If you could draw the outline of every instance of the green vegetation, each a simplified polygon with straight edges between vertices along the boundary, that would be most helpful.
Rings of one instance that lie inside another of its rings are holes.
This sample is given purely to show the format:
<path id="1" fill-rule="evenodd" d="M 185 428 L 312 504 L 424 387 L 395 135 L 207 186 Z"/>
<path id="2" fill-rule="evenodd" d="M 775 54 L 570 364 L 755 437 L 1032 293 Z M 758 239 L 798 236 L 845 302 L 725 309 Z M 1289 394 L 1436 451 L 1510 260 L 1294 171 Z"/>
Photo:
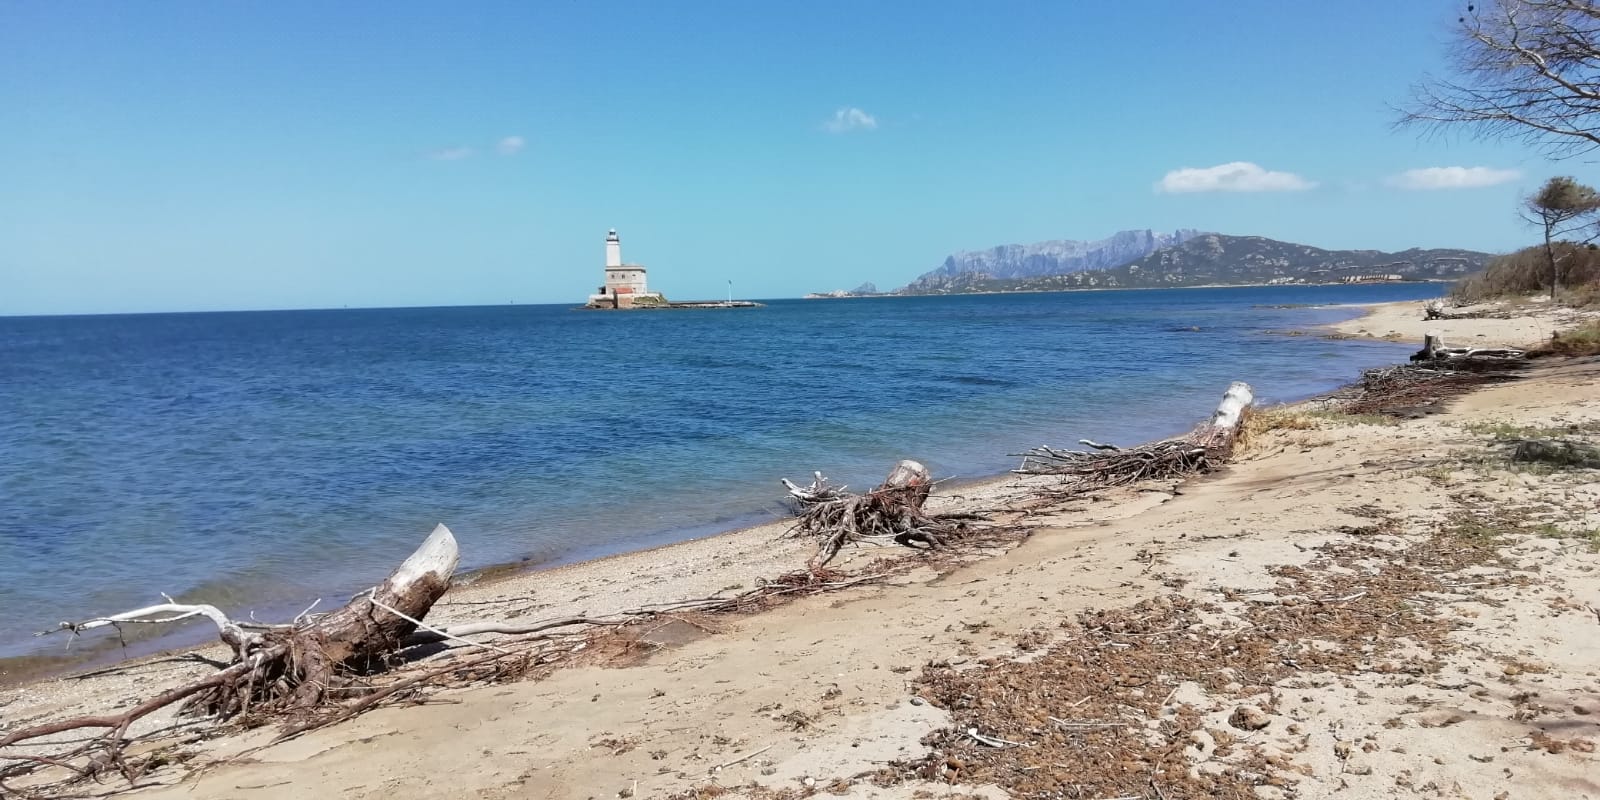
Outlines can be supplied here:
<path id="1" fill-rule="evenodd" d="M 1351 413 L 1330 409 L 1323 409 L 1315 411 L 1307 412 L 1308 416 L 1321 421 L 1336 425 L 1348 426 L 1357 425 L 1392 426 L 1400 424 L 1400 419 L 1382 414 L 1362 413 Z"/>
<path id="2" fill-rule="evenodd" d="M 1426 479 L 1438 485 L 1447 486 L 1454 482 L 1455 469 L 1448 464 L 1438 464 L 1417 469 L 1412 474 Z"/>
<path id="3" fill-rule="evenodd" d="M 1544 538 L 1563 540 L 1575 540 L 1585 543 L 1591 552 L 1600 552 L 1600 528 L 1572 531 L 1563 529 L 1552 522 L 1545 522 L 1531 529 L 1532 533 Z"/>
<path id="4" fill-rule="evenodd" d="M 1542 226 L 1546 273 L 1549 278 L 1551 300 L 1555 300 L 1562 282 L 1563 260 L 1557 256 L 1554 246 L 1556 239 L 1570 236 L 1592 226 L 1600 209 L 1600 197 L 1592 187 L 1578 183 L 1573 177 L 1551 177 L 1536 193 L 1524 200 L 1525 219 Z"/>
<path id="5" fill-rule="evenodd" d="M 1518 425 L 1508 421 L 1495 420 L 1466 423 L 1463 428 L 1472 433 L 1490 437 L 1499 441 L 1510 440 L 1537 439 L 1586 434 L 1600 434 L 1600 421 L 1589 421 L 1562 426 L 1552 426 L 1546 427 Z"/>
<path id="6" fill-rule="evenodd" d="M 1590 320 L 1574 329 L 1557 333 L 1549 340 L 1531 351 L 1535 355 L 1583 356 L 1600 355 L 1600 320 Z"/>

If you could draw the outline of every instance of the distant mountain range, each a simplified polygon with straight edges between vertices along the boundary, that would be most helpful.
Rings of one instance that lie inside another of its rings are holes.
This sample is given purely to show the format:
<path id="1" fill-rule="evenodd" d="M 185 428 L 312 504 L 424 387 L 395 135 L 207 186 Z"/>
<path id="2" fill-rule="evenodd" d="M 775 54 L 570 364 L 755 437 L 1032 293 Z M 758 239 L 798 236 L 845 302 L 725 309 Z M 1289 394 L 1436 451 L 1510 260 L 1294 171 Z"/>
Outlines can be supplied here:
<path id="1" fill-rule="evenodd" d="M 1061 275 L 1088 270 L 1106 270 L 1130 263 L 1162 248 L 1181 244 L 1201 234 L 1193 230 L 1179 230 L 1169 234 L 1143 230 L 1128 230 L 1097 241 L 1053 240 L 1024 245 L 1004 245 L 981 251 L 960 252 L 949 256 L 939 268 L 925 274 L 897 292 L 903 294 L 937 294 L 958 291 L 978 274 L 989 280 L 1022 279 Z"/>
<path id="2" fill-rule="evenodd" d="M 1214 285 L 1338 283 L 1365 280 L 1450 280 L 1483 268 L 1491 254 L 1457 249 L 1411 249 L 1394 253 L 1372 250 L 1329 250 L 1254 236 L 1234 236 L 1183 229 L 1169 234 L 1147 230 L 1125 231 L 1095 242 L 1059 240 L 1026 245 L 1011 245 L 950 255 L 941 266 L 891 293 L 913 295 L 986 292 Z"/>

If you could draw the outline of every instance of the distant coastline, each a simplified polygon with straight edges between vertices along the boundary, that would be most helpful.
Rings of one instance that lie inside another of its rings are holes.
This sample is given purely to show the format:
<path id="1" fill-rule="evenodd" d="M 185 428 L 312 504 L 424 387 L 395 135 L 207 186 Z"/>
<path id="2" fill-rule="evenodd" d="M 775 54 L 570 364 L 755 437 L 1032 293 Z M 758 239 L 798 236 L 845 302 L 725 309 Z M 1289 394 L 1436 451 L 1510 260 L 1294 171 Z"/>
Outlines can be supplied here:
<path id="1" fill-rule="evenodd" d="M 912 293 L 891 292 L 874 294 L 806 294 L 799 299 L 813 300 L 817 299 L 832 300 L 883 298 L 940 297 L 990 295 L 1078 293 L 1085 292 L 1171 290 L 1245 288 L 1306 288 L 1386 285 L 1451 284 L 1455 279 L 1418 279 L 1416 280 L 1378 281 L 1358 283 L 1330 282 L 1276 283 L 1235 283 L 1162 286 L 1111 286 L 977 290 L 942 292 Z"/>

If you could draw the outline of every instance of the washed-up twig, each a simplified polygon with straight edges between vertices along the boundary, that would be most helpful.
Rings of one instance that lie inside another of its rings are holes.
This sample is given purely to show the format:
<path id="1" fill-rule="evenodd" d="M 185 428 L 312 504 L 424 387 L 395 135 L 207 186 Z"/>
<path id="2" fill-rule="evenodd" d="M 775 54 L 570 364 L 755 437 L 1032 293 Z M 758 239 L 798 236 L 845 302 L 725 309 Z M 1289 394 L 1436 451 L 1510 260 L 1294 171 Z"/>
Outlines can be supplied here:
<path id="1" fill-rule="evenodd" d="M 772 749 L 776 744 L 770 744 L 767 746 L 745 754 L 725 763 L 714 766 L 710 771 L 714 773 L 762 754 Z"/>
<path id="2" fill-rule="evenodd" d="M 472 641 L 449 633 L 442 629 L 427 624 L 379 601 L 374 598 L 369 598 L 369 602 L 376 607 L 395 615 L 417 626 L 418 628 L 465 645 L 489 650 L 505 655 L 512 655 L 511 651 L 490 644 Z"/>
<path id="3" fill-rule="evenodd" d="M 994 737 L 990 737 L 980 733 L 977 728 L 969 728 L 966 732 L 968 736 L 977 742 L 986 746 L 995 748 L 1014 747 L 1031 747 L 1027 744 L 1001 739 Z"/>

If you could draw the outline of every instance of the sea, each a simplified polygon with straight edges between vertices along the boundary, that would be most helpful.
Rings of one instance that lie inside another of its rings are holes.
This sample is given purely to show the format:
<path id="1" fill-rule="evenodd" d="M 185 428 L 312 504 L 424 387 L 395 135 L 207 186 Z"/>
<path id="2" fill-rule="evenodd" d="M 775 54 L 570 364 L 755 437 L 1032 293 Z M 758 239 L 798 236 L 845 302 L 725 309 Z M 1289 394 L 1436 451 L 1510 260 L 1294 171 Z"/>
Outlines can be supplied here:
<path id="1" fill-rule="evenodd" d="M 1231 380 L 1249 381 L 1263 402 L 1293 401 L 1333 389 L 1368 368 L 1403 360 L 1412 347 L 1379 341 L 1325 338 L 1316 326 L 1358 316 L 1357 304 L 1439 296 L 1439 284 L 1377 284 L 770 301 L 756 309 L 600 312 L 550 305 L 0 318 L 0 625 L 0 660 L 61 655 L 68 640 L 30 635 L 55 624 L 161 602 L 163 593 L 260 619 L 287 618 L 318 597 L 329 605 L 379 581 L 440 521 L 457 533 L 465 569 L 511 564 L 546 567 L 695 538 L 775 519 L 784 513 L 781 477 L 805 483 L 814 469 L 858 488 L 873 485 L 899 458 L 918 458 L 939 478 L 965 480 L 1005 473 L 1025 448 L 1093 440 L 1130 444 L 1180 433 L 1208 415 Z M 73 646 L 87 658 L 117 640 L 109 633 Z"/>

